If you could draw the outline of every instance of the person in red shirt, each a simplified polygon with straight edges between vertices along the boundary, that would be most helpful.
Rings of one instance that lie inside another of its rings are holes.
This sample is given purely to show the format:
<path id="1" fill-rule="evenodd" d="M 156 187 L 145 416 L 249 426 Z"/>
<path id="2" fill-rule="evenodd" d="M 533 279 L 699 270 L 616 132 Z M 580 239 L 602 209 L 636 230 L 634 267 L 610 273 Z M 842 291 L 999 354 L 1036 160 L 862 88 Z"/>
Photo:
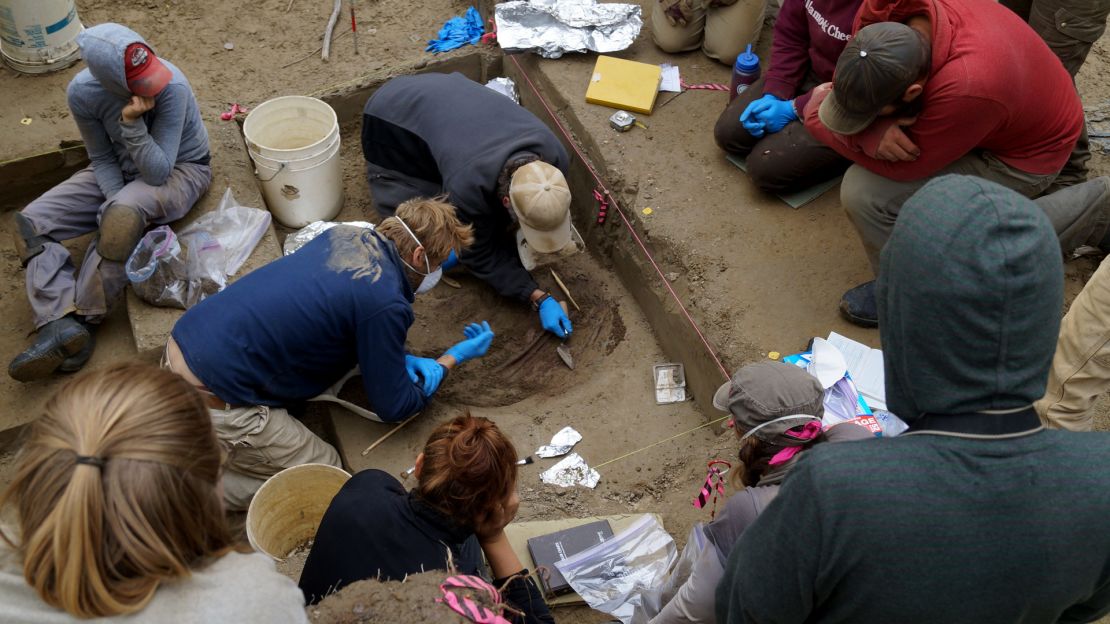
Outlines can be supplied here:
<path id="1" fill-rule="evenodd" d="M 810 186 L 842 174 L 851 162 L 812 137 L 797 118 L 809 100 L 812 88 L 830 80 L 838 57 L 851 37 L 852 22 L 863 0 L 784 0 L 775 23 L 770 66 L 762 77 L 734 99 L 720 115 L 713 131 L 718 147 L 731 154 L 748 156 L 748 175 L 755 185 L 766 192 L 781 192 Z"/>
<path id="2" fill-rule="evenodd" d="M 856 19 L 853 38 L 838 60 L 832 83 L 816 88 L 804 112 L 805 126 L 816 138 L 855 163 L 845 174 L 840 197 L 876 273 L 879 253 L 888 238 L 903 202 L 932 177 L 952 173 L 973 175 L 997 182 L 1032 198 L 1042 193 L 1053 181 L 1069 157 L 1083 127 L 1083 109 L 1068 72 L 1033 30 L 1011 11 L 990 0 L 865 0 Z M 1066 252 L 1084 244 L 1102 244 L 1108 183 L 1095 180 L 1044 197 L 1038 202 L 1053 222 Z M 853 323 L 872 327 L 877 325 L 873 280 L 849 290 L 841 300 L 840 311 Z"/>

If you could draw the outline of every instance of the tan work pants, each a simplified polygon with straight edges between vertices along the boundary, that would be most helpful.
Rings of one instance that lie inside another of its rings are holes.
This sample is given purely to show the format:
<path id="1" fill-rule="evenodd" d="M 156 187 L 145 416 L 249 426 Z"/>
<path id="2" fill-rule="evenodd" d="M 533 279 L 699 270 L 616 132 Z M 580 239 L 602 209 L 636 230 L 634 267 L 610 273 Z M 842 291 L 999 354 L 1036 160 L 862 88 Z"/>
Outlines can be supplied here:
<path id="1" fill-rule="evenodd" d="M 322 463 L 342 468 L 341 458 L 335 448 L 317 436 L 284 409 L 260 405 L 235 407 L 225 405 L 223 410 L 209 404 L 209 411 L 218 438 L 229 450 L 222 481 L 225 505 L 231 510 L 245 510 L 256 492 L 268 478 L 286 468 L 309 463 Z M 163 367 L 180 375 L 207 397 L 215 397 L 189 369 L 176 342 L 171 338 L 168 343 L 162 360 Z"/>
<path id="2" fill-rule="evenodd" d="M 750 44 L 756 48 L 765 16 L 766 0 L 738 0 L 730 6 L 708 7 L 708 0 L 693 0 L 695 6 L 694 15 L 685 26 L 671 25 L 664 13 L 660 1 L 656 0 L 651 16 L 652 38 L 656 45 L 665 52 L 672 53 L 682 52 L 696 49 L 700 46 L 707 56 L 729 66 L 733 65 L 737 56 Z"/>
<path id="3" fill-rule="evenodd" d="M 1076 298 L 1062 321 L 1060 334 L 1049 375 L 1045 396 L 1034 405 L 1044 424 L 1053 427 L 1084 432 L 1092 428 L 1090 409 L 1096 398 L 1110 387 L 1110 260 L 1104 260 Z"/>

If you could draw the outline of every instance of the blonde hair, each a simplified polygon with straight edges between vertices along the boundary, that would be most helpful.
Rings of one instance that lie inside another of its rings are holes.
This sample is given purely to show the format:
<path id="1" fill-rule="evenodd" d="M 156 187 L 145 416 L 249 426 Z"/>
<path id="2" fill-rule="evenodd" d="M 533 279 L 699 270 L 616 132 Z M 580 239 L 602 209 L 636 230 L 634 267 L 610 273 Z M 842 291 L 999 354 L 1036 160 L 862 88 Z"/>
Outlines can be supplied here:
<path id="1" fill-rule="evenodd" d="M 161 582 L 189 576 L 191 568 L 230 551 L 233 541 L 224 516 L 217 486 L 221 469 L 221 451 L 207 410 L 198 392 L 179 375 L 147 365 L 127 364 L 81 375 L 67 382 L 46 404 L 40 417 L 30 425 L 29 435 L 18 458 L 16 477 L 0 500 L 0 510 L 12 504 L 18 513 L 19 541 L 0 535 L 22 558 L 24 578 L 45 602 L 80 618 L 136 613 L 148 604 Z"/>
<path id="2" fill-rule="evenodd" d="M 445 194 L 432 198 L 414 198 L 399 205 L 395 213 L 408 226 L 423 245 L 431 266 L 436 266 L 445 261 L 452 250 L 458 255 L 473 244 L 474 237 L 472 226 L 463 224 L 458 218 L 455 207 L 446 201 Z M 402 258 L 408 261 L 417 247 L 417 243 L 405 230 L 401 223 L 396 218 L 387 218 L 375 229 L 394 242 Z M 423 266 L 416 269 L 423 270 Z"/>

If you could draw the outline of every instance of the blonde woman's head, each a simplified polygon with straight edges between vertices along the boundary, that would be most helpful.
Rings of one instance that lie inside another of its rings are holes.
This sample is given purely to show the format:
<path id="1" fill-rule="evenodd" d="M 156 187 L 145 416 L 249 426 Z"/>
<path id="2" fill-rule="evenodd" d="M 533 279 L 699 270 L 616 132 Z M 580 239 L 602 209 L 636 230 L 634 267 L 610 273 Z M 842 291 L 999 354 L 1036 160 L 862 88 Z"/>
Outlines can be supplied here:
<path id="1" fill-rule="evenodd" d="M 0 500 L 0 508 L 11 506 L 18 513 L 19 535 L 3 537 L 22 558 L 24 577 L 44 601 L 80 618 L 138 612 L 149 602 L 161 582 L 189 575 L 190 568 L 227 552 L 233 543 L 224 517 L 218 487 L 221 469 L 221 452 L 206 408 L 198 392 L 178 375 L 152 366 L 131 364 L 83 374 L 69 381 L 47 402 L 40 417 L 30 425 L 30 432 L 17 460 L 17 475 Z"/>
<path id="2" fill-rule="evenodd" d="M 453 249 L 459 255 L 473 244 L 474 236 L 472 227 L 461 222 L 453 205 L 447 202 L 446 195 L 433 198 L 415 198 L 400 204 L 395 213 L 403 223 L 396 218 L 386 218 L 376 228 L 379 233 L 393 241 L 402 259 L 411 263 L 415 260 L 414 253 L 421 246 L 431 268 L 435 268 L 442 264 Z M 420 272 L 425 269 L 422 258 L 414 265 Z M 404 229 L 406 224 L 421 245 Z"/>

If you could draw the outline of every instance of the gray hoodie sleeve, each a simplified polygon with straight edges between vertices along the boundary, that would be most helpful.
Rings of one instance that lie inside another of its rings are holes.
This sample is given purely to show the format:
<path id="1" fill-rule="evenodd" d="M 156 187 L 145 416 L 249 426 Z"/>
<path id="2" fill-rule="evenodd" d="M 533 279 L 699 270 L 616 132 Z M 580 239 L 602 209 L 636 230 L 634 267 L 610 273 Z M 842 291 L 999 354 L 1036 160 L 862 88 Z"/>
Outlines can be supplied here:
<path id="1" fill-rule="evenodd" d="M 145 120 L 141 117 L 130 124 L 120 120 L 121 135 L 131 158 L 139 172 L 139 176 L 145 183 L 155 186 L 164 184 L 175 166 L 186 118 L 189 99 L 191 94 L 186 86 L 170 84 L 157 96 L 154 111 L 157 113 L 152 127 L 148 129 Z"/>
<path id="2" fill-rule="evenodd" d="M 113 148 L 112 141 L 99 119 L 86 113 L 71 97 L 69 104 L 92 164 L 98 185 L 105 197 L 111 199 L 125 184 L 123 174 Z"/>

